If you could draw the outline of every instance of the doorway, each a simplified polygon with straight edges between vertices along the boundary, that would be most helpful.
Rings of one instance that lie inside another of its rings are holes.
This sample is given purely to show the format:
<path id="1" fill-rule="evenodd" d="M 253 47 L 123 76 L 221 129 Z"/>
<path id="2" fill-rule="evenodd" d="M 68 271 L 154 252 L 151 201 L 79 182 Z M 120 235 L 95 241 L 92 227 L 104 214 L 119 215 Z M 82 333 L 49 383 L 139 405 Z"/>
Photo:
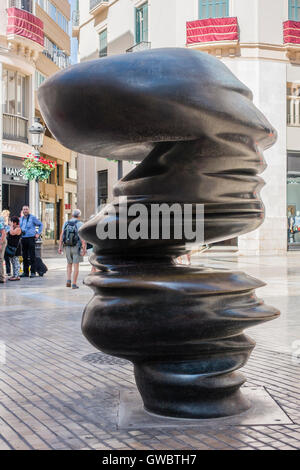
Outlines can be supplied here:
<path id="1" fill-rule="evenodd" d="M 24 205 L 29 205 L 29 195 L 28 186 L 8 184 L 3 184 L 3 197 L 2 208 L 10 211 L 10 215 L 19 217 L 22 209 Z"/>

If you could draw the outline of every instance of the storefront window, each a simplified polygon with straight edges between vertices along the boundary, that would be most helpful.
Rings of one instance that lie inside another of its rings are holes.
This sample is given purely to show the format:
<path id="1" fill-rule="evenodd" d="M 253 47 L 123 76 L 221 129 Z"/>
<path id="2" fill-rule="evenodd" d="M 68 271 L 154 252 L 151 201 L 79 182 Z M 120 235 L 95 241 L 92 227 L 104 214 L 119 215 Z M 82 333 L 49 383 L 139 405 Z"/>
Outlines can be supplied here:
<path id="1" fill-rule="evenodd" d="M 288 249 L 293 250 L 300 250 L 300 154 L 294 153 L 290 153 L 288 156 L 288 164 L 287 187 L 287 220 L 288 242 Z"/>
<path id="2" fill-rule="evenodd" d="M 44 236 L 45 240 L 54 240 L 55 232 L 55 204 L 53 203 L 44 203 L 44 210 L 42 213 L 42 221 L 44 225 Z"/>

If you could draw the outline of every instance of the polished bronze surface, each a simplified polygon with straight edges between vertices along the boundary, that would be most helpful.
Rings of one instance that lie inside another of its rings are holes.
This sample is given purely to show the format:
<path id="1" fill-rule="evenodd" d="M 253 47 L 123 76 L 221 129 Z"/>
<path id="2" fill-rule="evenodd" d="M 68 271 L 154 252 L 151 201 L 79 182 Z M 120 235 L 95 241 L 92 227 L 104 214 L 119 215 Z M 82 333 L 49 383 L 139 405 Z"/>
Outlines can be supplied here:
<path id="1" fill-rule="evenodd" d="M 264 285 L 259 281 L 239 272 L 177 266 L 173 259 L 186 252 L 186 237 L 163 239 L 98 239 L 97 224 L 114 220 L 118 226 L 123 203 L 117 196 L 127 196 L 128 210 L 136 203 L 143 203 L 149 210 L 155 204 L 204 204 L 204 242 L 209 243 L 232 238 L 255 229 L 263 222 L 264 210 L 259 194 L 263 181 L 258 175 L 266 166 L 261 152 L 276 141 L 276 132 L 252 102 L 252 93 L 227 68 L 222 62 L 204 53 L 184 49 L 170 48 L 110 57 L 80 64 L 57 74 L 46 81 L 39 89 L 39 101 L 44 118 L 55 137 L 65 146 L 79 152 L 97 156 L 141 161 L 140 165 L 118 182 L 114 190 L 116 200 L 81 228 L 82 237 L 94 245 L 92 262 L 101 272 L 89 276 L 86 281 L 96 293 L 83 314 L 82 333 L 100 350 L 134 362 L 136 382 L 147 410 L 162 415 L 191 418 L 205 418 L 227 416 L 244 411 L 250 405 L 239 390 L 245 379 L 236 370 L 245 364 L 255 343 L 242 333 L 245 328 L 278 317 L 278 310 L 266 306 L 255 295 L 255 289 Z M 148 226 L 154 223 L 149 216 Z"/>

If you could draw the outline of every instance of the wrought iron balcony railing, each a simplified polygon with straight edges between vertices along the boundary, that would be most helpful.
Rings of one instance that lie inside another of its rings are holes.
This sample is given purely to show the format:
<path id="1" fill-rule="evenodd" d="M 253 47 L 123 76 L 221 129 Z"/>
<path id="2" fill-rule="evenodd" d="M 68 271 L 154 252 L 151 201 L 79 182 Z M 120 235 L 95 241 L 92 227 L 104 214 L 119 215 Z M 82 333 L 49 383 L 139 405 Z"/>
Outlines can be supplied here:
<path id="1" fill-rule="evenodd" d="M 136 44 L 130 48 L 126 50 L 127 53 L 132 52 L 136 52 L 148 49 L 152 48 L 151 47 L 151 42 L 142 41 L 142 42 Z"/>
<path id="2" fill-rule="evenodd" d="M 20 116 L 6 113 L 3 113 L 3 138 L 5 139 L 19 141 L 26 143 L 28 142 L 28 119 Z"/>
<path id="3" fill-rule="evenodd" d="M 43 54 L 51 60 L 60 68 L 66 68 L 71 65 L 71 61 L 69 56 L 68 56 L 63 52 L 62 51 L 54 52 L 44 49 L 43 52 Z"/>
<path id="4" fill-rule="evenodd" d="M 90 0 L 90 12 L 97 8 L 98 6 L 103 5 L 108 5 L 109 1 L 110 0 Z"/>

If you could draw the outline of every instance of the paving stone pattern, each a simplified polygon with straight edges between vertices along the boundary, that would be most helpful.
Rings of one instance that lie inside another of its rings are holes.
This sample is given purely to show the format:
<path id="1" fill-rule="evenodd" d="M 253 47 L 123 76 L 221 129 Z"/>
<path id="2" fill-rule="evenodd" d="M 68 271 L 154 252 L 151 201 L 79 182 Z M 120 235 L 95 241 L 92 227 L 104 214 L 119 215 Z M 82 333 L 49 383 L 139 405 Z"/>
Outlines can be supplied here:
<path id="1" fill-rule="evenodd" d="M 260 291 L 269 304 L 277 306 L 282 310 L 282 317 L 275 322 L 248 330 L 248 334 L 258 341 L 258 345 L 244 370 L 248 377 L 248 385 L 263 386 L 294 423 L 289 425 L 243 426 L 217 426 L 150 429 L 118 430 L 116 425 L 120 390 L 134 388 L 132 366 L 129 362 L 110 357 L 105 358 L 90 345 L 81 333 L 80 324 L 83 309 L 92 292 L 83 285 L 77 292 L 64 287 L 64 272 L 62 268 L 51 269 L 44 279 L 27 279 L 0 287 L 0 308 L 1 328 L 0 339 L 6 345 L 6 363 L 0 365 L 0 449 L 71 449 L 128 450 L 132 449 L 159 450 L 194 450 L 229 449 L 249 450 L 286 449 L 295 450 L 300 448 L 300 364 L 292 361 L 293 341 L 300 340 L 300 268 L 287 256 L 284 267 L 276 270 L 271 259 L 207 258 L 208 264 L 242 268 L 249 273 L 268 281 L 269 285 Z M 81 281 L 90 269 L 86 264 L 81 271 Z"/>

